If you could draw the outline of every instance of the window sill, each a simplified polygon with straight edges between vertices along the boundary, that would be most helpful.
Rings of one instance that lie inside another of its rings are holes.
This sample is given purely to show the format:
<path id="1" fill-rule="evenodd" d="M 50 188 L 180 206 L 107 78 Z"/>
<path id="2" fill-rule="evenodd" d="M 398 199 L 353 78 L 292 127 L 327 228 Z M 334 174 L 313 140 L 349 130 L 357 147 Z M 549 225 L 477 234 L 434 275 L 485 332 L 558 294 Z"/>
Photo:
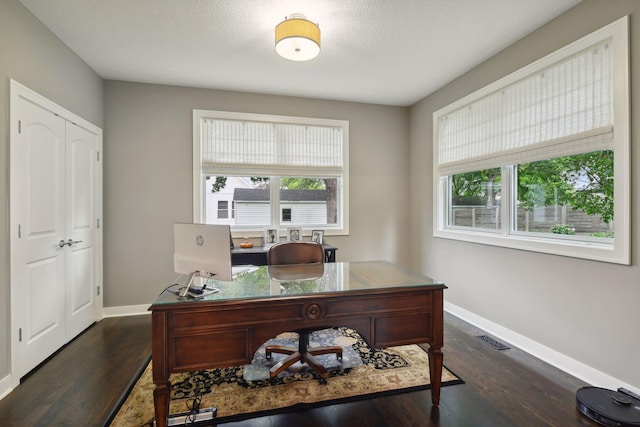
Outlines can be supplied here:
<path id="1" fill-rule="evenodd" d="M 534 238 L 529 236 L 496 234 L 495 232 L 485 232 L 462 230 L 434 230 L 434 237 L 508 248 L 590 260 L 626 265 L 630 264 L 629 252 L 624 249 L 622 244 L 615 244 L 581 241 L 572 241 L 550 238 L 538 237 Z"/>

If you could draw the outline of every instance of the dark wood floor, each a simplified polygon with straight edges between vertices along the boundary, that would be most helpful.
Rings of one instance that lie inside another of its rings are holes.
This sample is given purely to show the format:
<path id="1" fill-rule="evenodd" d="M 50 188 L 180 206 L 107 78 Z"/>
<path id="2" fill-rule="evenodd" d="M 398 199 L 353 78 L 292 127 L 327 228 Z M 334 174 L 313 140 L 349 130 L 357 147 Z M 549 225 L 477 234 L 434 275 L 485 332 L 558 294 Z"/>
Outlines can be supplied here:
<path id="1" fill-rule="evenodd" d="M 224 424 L 225 427 L 334 426 L 402 427 L 407 426 L 597 426 L 576 409 L 575 392 L 583 383 L 516 349 L 498 351 L 476 338 L 482 332 L 452 316 L 446 315 L 444 358 L 445 365 L 464 380 L 465 384 L 443 387 L 439 409 L 431 406 L 429 390 L 401 394 Z M 105 319 L 93 326 L 30 375 L 10 394 L 0 401 L 0 426 L 103 426 L 109 419 L 119 398 L 127 389 L 150 353 L 150 315 Z"/>

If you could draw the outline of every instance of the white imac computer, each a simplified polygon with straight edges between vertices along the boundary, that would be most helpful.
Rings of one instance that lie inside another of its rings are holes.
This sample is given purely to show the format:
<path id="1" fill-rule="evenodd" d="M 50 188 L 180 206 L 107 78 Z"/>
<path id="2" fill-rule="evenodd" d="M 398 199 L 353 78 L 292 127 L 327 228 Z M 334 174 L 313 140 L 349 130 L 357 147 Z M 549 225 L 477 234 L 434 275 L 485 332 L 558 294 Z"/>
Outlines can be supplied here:
<path id="1" fill-rule="evenodd" d="M 202 295 L 207 285 L 208 280 L 212 278 L 217 280 L 226 281 L 232 280 L 230 237 L 230 227 L 225 225 L 174 223 L 174 269 L 177 273 L 189 275 L 188 281 L 180 293 L 181 297 L 193 292 Z M 204 278 L 204 282 L 197 287 L 193 281 L 197 278 Z"/>

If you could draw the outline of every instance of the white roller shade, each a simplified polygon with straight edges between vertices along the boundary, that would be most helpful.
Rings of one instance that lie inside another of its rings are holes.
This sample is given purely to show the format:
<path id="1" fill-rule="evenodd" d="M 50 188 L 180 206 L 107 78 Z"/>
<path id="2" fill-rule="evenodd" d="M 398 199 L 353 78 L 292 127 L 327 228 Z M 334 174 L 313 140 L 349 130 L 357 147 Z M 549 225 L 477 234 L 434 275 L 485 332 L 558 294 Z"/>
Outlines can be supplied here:
<path id="1" fill-rule="evenodd" d="M 285 174 L 292 170 L 298 171 L 302 168 L 308 172 L 330 176 L 343 170 L 343 129 L 339 127 L 246 121 L 208 118 L 203 118 L 201 122 L 201 160 L 203 173 L 218 173 L 221 169 L 228 170 L 250 169 L 254 175 L 259 172 Z"/>
<path id="2" fill-rule="evenodd" d="M 613 122 L 613 60 L 611 39 L 607 39 L 567 58 L 436 118 L 438 157 L 438 174 L 444 175 L 528 162 L 562 156 L 612 148 Z"/>

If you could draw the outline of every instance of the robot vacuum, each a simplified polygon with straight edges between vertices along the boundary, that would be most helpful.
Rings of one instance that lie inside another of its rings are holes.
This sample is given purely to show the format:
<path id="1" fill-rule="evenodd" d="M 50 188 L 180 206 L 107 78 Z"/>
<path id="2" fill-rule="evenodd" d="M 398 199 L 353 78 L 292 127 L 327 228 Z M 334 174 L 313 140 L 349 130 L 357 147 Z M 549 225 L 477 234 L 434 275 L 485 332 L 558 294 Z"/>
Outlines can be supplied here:
<path id="1" fill-rule="evenodd" d="M 576 401 L 578 409 L 586 416 L 604 426 L 621 427 L 633 427 L 640 426 L 640 396 L 628 390 L 621 388 L 616 391 L 594 387 L 583 387 L 578 390 L 576 394 Z"/>

